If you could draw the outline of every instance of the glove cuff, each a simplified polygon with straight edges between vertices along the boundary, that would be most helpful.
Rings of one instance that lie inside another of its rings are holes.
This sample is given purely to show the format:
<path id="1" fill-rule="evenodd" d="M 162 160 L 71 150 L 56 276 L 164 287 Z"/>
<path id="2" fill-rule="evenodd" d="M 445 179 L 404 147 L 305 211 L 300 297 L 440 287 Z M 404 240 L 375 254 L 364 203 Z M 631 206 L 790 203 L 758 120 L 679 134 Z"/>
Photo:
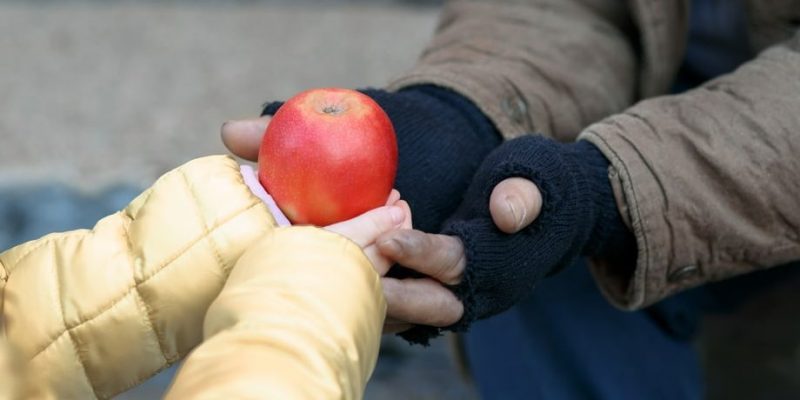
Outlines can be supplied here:
<path id="1" fill-rule="evenodd" d="M 593 204 L 594 216 L 594 224 L 587 241 L 582 247 L 581 254 L 587 256 L 607 259 L 612 258 L 616 259 L 621 257 L 626 258 L 636 250 L 636 241 L 632 233 L 624 223 L 620 214 L 609 178 L 609 161 L 597 147 L 586 141 L 580 141 L 569 145 L 568 153 L 582 170 L 585 191 L 589 194 L 589 200 Z"/>

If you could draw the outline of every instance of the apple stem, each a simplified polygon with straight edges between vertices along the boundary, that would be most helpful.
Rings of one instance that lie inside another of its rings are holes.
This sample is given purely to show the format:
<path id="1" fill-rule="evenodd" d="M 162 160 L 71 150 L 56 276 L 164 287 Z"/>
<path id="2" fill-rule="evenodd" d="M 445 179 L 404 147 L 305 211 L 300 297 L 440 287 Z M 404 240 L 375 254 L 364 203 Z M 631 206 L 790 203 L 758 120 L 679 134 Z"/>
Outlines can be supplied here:
<path id="1" fill-rule="evenodd" d="M 331 105 L 324 107 L 322 111 L 326 114 L 330 114 L 334 115 L 338 114 L 342 111 L 341 110 L 338 106 L 334 105 Z"/>

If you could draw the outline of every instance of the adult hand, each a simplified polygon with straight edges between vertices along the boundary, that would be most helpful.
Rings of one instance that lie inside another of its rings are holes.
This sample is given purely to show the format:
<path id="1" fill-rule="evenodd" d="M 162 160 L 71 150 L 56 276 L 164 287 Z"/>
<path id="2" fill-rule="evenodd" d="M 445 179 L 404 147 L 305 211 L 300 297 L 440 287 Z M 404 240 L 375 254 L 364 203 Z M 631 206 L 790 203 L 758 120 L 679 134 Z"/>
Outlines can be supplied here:
<path id="1" fill-rule="evenodd" d="M 399 165 L 396 185 L 402 192 L 414 211 L 414 225 L 422 231 L 437 231 L 446 217 L 455 210 L 473 174 L 485 155 L 501 141 L 493 126 L 469 100 L 446 89 L 429 86 L 421 86 L 394 93 L 377 90 L 364 91 L 385 110 L 393 123 L 397 136 L 399 151 Z M 406 311 L 414 309 L 413 298 L 425 299 L 430 304 L 452 295 L 434 280 L 418 281 L 411 285 L 387 278 L 384 286 L 388 288 L 389 313 L 387 321 L 406 321 L 416 323 L 425 323 L 435 316 L 423 313 L 417 318 Z M 278 110 L 280 103 L 267 104 L 261 118 L 228 121 L 221 128 L 222 141 L 231 152 L 238 156 L 256 162 L 261 141 L 272 114 Z M 409 326 L 401 322 L 394 327 L 399 330 Z M 506 217 L 502 221 L 512 221 L 515 219 Z M 445 317 L 439 324 L 447 322 Z"/>
<path id="2" fill-rule="evenodd" d="M 442 235 L 430 234 L 417 230 L 402 230 L 392 229 L 382 235 L 375 246 L 371 235 L 376 232 L 368 227 L 388 226 L 384 209 L 375 211 L 329 228 L 334 231 L 342 229 L 345 236 L 360 236 L 356 242 L 365 244 L 365 251 L 382 277 L 389 268 L 387 258 L 427 276 L 429 278 L 407 279 L 383 278 L 383 286 L 388 305 L 387 322 L 384 331 L 388 333 L 404 331 L 415 325 L 442 327 L 452 325 L 460 319 L 463 313 L 463 306 L 450 289 L 442 285 L 455 285 L 460 282 L 465 264 L 464 248 L 458 238 Z M 490 199 L 489 207 L 492 218 L 499 229 L 507 233 L 514 233 L 527 226 L 535 219 L 541 209 L 542 197 L 538 189 L 531 181 L 520 178 L 510 178 L 495 186 Z M 221 127 L 222 141 L 235 154 L 245 159 L 256 160 L 261 139 L 271 116 L 259 118 L 229 121 Z M 396 203 L 400 195 L 394 192 L 387 205 Z M 403 207 L 408 208 L 408 204 L 402 201 Z M 379 250 L 383 257 L 375 253 Z"/>
<path id="3" fill-rule="evenodd" d="M 493 126 L 469 100 L 449 90 L 431 86 L 420 86 L 396 92 L 389 92 L 381 90 L 365 90 L 361 91 L 378 103 L 388 115 L 396 131 L 399 154 L 398 169 L 395 185 L 414 211 L 414 226 L 421 230 L 429 232 L 438 231 L 445 219 L 455 211 L 472 176 L 484 157 L 501 141 Z M 256 162 L 261 141 L 272 114 L 278 112 L 281 102 L 267 104 L 261 118 L 228 121 L 221 128 L 222 141 L 234 155 Z"/>
<path id="4" fill-rule="evenodd" d="M 411 216 L 408 204 L 400 199 L 400 194 L 395 189 L 386 204 L 399 208 L 404 214 L 402 224 L 395 225 L 391 214 L 399 211 L 388 207 L 382 207 L 355 218 L 326 228 L 350 238 L 362 247 L 380 275 L 385 276 L 393 261 L 427 276 L 423 278 L 412 278 L 400 279 L 384 277 L 382 283 L 388 307 L 384 333 L 402 332 L 415 325 L 446 327 L 460 320 L 463 313 L 463 306 L 453 292 L 444 285 L 453 286 L 460 284 L 466 263 L 463 245 L 457 237 L 428 233 L 411 229 Z M 523 228 L 535 219 L 541 208 L 541 194 L 533 183 L 525 179 L 511 178 L 496 186 L 491 196 L 490 207 L 492 217 L 499 228 L 511 234 Z"/>
<path id="5" fill-rule="evenodd" d="M 461 321 L 448 329 L 466 330 L 472 322 L 503 312 L 521 300 L 545 277 L 554 274 L 581 256 L 600 256 L 627 251 L 626 246 L 633 241 L 618 212 L 608 177 L 609 162 L 596 147 L 587 142 L 565 144 L 539 136 L 529 136 L 506 142 L 488 156 L 477 173 L 461 207 L 445 225 L 442 232 L 459 237 L 464 247 L 466 263 L 461 282 L 452 289 L 465 306 Z"/>
<path id="6" fill-rule="evenodd" d="M 417 271 L 433 277 L 441 284 L 438 291 L 428 290 L 428 295 L 409 300 L 407 295 L 394 305 L 393 313 L 411 322 L 430 325 L 404 333 L 411 340 L 424 343 L 431 337 L 439 334 L 439 327 L 459 331 L 467 329 L 475 320 L 492 316 L 508 309 L 529 293 L 541 279 L 558 271 L 582 255 L 602 257 L 635 253 L 635 242 L 619 216 L 608 178 L 608 162 L 596 147 L 586 142 L 564 144 L 540 137 L 526 137 L 507 142 L 491 153 L 478 171 L 460 209 L 445 225 L 442 236 L 413 231 L 387 232 L 378 239 L 378 248 L 383 254 Z M 445 286 L 453 292 L 449 298 L 442 290 Z M 404 286 L 416 285 L 416 281 L 407 281 Z"/>
<path id="7" fill-rule="evenodd" d="M 462 303 L 447 286 L 455 286 L 461 283 L 466 263 L 466 258 L 463 245 L 459 238 L 440 234 L 431 234 L 416 230 L 395 230 L 382 234 L 376 242 L 379 251 L 385 256 L 406 267 L 427 276 L 423 278 L 408 278 L 404 279 L 384 278 L 383 285 L 388 306 L 389 323 L 397 330 L 415 325 L 425 325 L 439 328 L 453 325 L 462 318 L 464 308 Z M 519 178 L 511 178 L 503 181 L 494 188 L 490 197 L 489 207 L 492 218 L 499 229 L 507 233 L 514 233 L 524 228 L 534 221 L 541 209 L 542 199 L 541 194 L 535 184 L 528 180 Z"/>
<path id="8" fill-rule="evenodd" d="M 515 233 L 532 222 L 540 211 L 542 200 L 540 191 L 531 181 L 521 178 L 509 178 L 496 186 L 492 193 L 489 205 L 494 222 L 501 231 L 508 233 Z M 267 115 L 259 118 L 226 121 L 221 128 L 221 138 L 224 144 L 234 155 L 250 161 L 257 161 L 260 144 L 267 126 L 272 117 Z"/>

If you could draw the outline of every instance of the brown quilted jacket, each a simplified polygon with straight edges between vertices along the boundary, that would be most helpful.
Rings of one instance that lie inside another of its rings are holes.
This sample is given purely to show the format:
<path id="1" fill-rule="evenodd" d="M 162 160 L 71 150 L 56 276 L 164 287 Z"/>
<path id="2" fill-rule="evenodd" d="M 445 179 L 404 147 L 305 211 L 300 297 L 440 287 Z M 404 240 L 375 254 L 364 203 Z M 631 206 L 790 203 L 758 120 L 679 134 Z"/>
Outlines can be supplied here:
<path id="1" fill-rule="evenodd" d="M 667 95 L 684 54 L 689 9 L 687 0 L 457 0 L 446 3 L 436 34 L 415 68 L 394 82 L 393 89 L 419 84 L 435 84 L 451 88 L 474 101 L 508 139 L 534 131 L 564 141 L 583 139 L 596 144 L 611 161 L 609 176 L 617 194 L 618 207 L 637 238 L 638 258 L 636 266 L 612 265 L 595 259 L 592 268 L 602 290 L 617 307 L 639 309 L 683 289 L 800 259 L 800 24 L 800 0 L 746 1 L 751 46 L 759 55 L 736 70 L 681 95 Z"/>

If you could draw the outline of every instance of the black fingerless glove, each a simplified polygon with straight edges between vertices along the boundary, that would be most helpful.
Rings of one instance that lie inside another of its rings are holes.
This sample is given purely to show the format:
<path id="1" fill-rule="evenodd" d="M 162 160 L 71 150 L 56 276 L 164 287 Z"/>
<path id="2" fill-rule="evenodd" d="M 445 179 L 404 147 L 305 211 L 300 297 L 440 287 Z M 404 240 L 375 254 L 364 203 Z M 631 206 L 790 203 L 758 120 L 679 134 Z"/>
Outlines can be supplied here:
<path id="1" fill-rule="evenodd" d="M 445 224 L 444 233 L 460 237 L 465 246 L 467 263 L 462 282 L 452 290 L 463 302 L 465 310 L 462 319 L 449 329 L 463 332 L 475 320 L 490 317 L 510 308 L 528 294 L 541 279 L 557 272 L 582 255 L 615 258 L 620 254 L 635 254 L 635 241 L 619 216 L 608 176 L 608 161 L 593 144 L 583 141 L 566 144 L 539 136 L 529 136 L 506 142 L 487 157 L 476 174 L 462 205 L 454 216 Z M 497 229 L 490 216 L 488 204 L 493 188 L 505 178 L 520 177 L 533 181 L 542 193 L 543 205 L 538 218 L 528 227 L 515 234 L 506 234 Z"/>
<path id="2" fill-rule="evenodd" d="M 425 85 L 413 87 L 396 92 L 372 89 L 362 90 L 383 108 L 392 122 L 396 131 L 399 154 L 399 163 L 395 186 L 413 210 L 413 222 L 416 229 L 428 232 L 437 232 L 443 221 L 453 213 L 460 203 L 475 171 L 485 156 L 502 141 L 489 120 L 470 101 L 456 93 L 443 88 Z M 274 102 L 265 105 L 262 115 L 273 115 L 282 103 Z"/>

